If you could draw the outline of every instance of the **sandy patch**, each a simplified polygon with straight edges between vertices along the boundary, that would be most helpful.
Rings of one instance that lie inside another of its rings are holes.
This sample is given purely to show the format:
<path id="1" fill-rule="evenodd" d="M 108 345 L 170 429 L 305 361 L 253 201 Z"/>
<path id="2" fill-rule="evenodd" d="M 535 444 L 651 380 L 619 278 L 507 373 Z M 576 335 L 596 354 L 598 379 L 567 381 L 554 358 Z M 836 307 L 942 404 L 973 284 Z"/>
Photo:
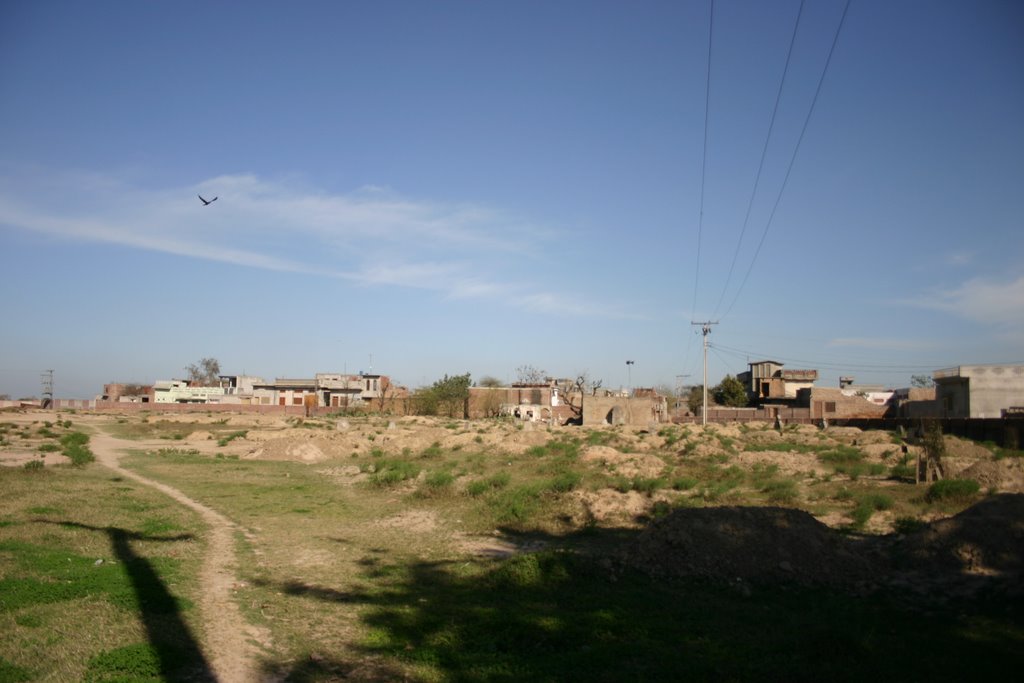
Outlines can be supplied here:
<path id="1" fill-rule="evenodd" d="M 436 512 L 428 510 L 409 510 L 377 521 L 375 525 L 386 528 L 398 529 L 420 533 L 435 531 L 439 525 L 438 516 Z"/>

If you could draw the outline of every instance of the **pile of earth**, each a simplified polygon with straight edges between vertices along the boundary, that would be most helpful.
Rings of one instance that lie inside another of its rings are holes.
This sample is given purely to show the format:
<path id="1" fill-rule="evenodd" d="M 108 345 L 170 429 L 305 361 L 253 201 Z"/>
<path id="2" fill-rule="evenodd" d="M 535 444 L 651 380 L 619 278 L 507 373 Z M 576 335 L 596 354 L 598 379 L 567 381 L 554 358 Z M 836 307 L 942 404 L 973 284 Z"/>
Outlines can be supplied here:
<path id="1" fill-rule="evenodd" d="M 679 509 L 654 522 L 626 549 L 621 558 L 626 564 L 656 576 L 696 577 L 728 581 L 738 580 L 762 583 L 780 581 L 804 584 L 842 584 L 867 580 L 876 573 L 867 553 L 861 552 L 855 540 L 837 533 L 804 511 L 777 507 L 731 507 Z"/>
<path id="2" fill-rule="evenodd" d="M 935 521 L 892 546 L 891 553 L 892 567 L 899 571 L 929 577 L 955 577 L 967 575 L 998 576 L 1019 581 L 1024 577 L 1024 494 L 1001 494 L 987 498 L 953 517 Z"/>
<path id="3" fill-rule="evenodd" d="M 834 531 L 801 510 L 767 507 L 681 508 L 654 522 L 620 553 L 617 561 L 655 576 L 698 577 L 722 582 L 783 583 L 869 588 L 887 585 L 914 585 L 924 581 L 930 587 L 960 584 L 966 577 L 995 579 L 1015 592 L 1021 592 L 1024 575 L 1024 494 L 993 495 L 951 518 L 935 521 L 912 533 L 875 538 L 861 538 Z"/>

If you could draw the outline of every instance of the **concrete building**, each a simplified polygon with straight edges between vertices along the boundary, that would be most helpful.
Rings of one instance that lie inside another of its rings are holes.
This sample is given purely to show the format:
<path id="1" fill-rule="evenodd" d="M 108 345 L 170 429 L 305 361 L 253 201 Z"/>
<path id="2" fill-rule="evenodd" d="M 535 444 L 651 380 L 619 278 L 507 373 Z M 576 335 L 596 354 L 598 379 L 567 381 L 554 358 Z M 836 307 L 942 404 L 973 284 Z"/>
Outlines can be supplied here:
<path id="1" fill-rule="evenodd" d="M 936 395 L 935 399 L 941 416 L 953 418 L 999 418 L 1024 406 L 1024 365 L 964 365 L 938 370 L 933 373 Z"/>
<path id="2" fill-rule="evenodd" d="M 312 378 L 277 378 L 272 382 L 257 383 L 253 385 L 253 402 L 263 405 L 293 405 L 298 406 L 347 408 L 364 406 L 388 393 L 392 386 L 390 380 L 387 376 L 375 374 L 365 374 L 353 375 L 338 373 L 318 373 Z"/>
<path id="3" fill-rule="evenodd" d="M 818 377 L 818 370 L 791 369 L 787 371 L 779 361 L 763 360 L 749 363 L 749 370 L 738 374 L 737 379 L 745 385 L 750 403 L 755 403 L 768 399 L 796 399 L 799 392 L 804 389 L 811 389 Z"/>
<path id="4" fill-rule="evenodd" d="M 215 387 L 203 386 L 191 386 L 187 380 L 157 381 L 153 386 L 154 403 L 220 403 L 225 394 L 224 388 L 219 386 Z"/>

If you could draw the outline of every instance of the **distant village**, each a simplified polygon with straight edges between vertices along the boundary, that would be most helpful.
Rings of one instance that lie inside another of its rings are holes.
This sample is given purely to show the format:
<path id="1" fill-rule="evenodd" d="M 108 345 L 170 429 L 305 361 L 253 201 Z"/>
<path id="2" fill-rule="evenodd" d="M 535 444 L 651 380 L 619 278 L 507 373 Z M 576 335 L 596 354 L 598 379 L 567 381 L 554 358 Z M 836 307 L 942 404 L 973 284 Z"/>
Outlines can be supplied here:
<path id="1" fill-rule="evenodd" d="M 774 360 L 749 362 L 747 370 L 735 376 L 747 393 L 747 407 L 719 407 L 709 400 L 706 419 L 713 421 L 827 422 L 833 420 L 888 418 L 934 418 L 995 419 L 1024 417 L 1024 365 L 965 365 L 933 371 L 927 386 L 896 388 L 857 383 L 853 377 L 841 377 L 837 387 L 818 386 L 818 370 L 789 368 Z M 216 381 L 199 382 L 180 379 L 158 381 L 150 385 L 115 383 L 105 385 L 102 395 L 80 407 L 102 408 L 133 405 L 165 409 L 197 407 L 311 414 L 364 410 L 395 414 L 417 413 L 416 394 L 382 374 L 318 373 L 312 378 L 277 378 L 270 382 L 253 375 L 218 375 Z M 544 377 L 541 381 L 511 383 L 507 386 L 471 386 L 458 414 L 451 417 L 474 418 L 504 415 L 521 420 L 585 424 L 637 424 L 692 421 L 704 417 L 681 397 L 663 395 L 653 388 L 608 390 L 576 379 Z"/>

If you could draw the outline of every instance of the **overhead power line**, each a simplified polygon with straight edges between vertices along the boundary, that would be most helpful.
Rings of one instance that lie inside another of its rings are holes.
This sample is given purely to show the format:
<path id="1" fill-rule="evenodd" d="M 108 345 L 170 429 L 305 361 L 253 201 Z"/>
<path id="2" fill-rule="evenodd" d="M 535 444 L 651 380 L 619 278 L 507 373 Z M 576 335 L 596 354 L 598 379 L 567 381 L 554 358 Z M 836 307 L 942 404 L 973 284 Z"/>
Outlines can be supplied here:
<path id="1" fill-rule="evenodd" d="M 804 6 L 804 0 L 801 0 L 788 49 L 784 66 L 765 138 L 755 179 L 746 210 L 745 217 L 723 289 L 715 308 L 715 315 L 719 311 L 729 287 L 749 222 L 753 205 L 757 194 L 767 152 L 774 128 L 776 117 L 789 68 Z"/>
<path id="2" fill-rule="evenodd" d="M 850 0 L 847 0 L 845 4 L 824 65 L 809 107 L 781 185 L 757 247 L 742 281 L 737 291 L 723 317 L 727 317 L 735 305 L 747 282 L 760 253 L 789 180 L 792 170 L 817 102 L 848 12 Z"/>
<path id="3" fill-rule="evenodd" d="M 708 54 L 707 59 L 703 143 L 699 205 L 696 257 L 696 263 L 694 279 L 693 302 L 691 312 L 691 318 L 695 316 L 700 276 L 700 271 L 702 236 L 702 229 L 704 208 L 708 139 L 712 47 L 714 11 L 714 0 L 711 0 L 708 37 Z"/>
<path id="4" fill-rule="evenodd" d="M 939 367 L 948 367 L 950 364 L 931 364 L 925 365 L 903 364 L 877 364 L 849 363 L 837 361 L 829 361 L 802 359 L 782 356 L 770 353 L 757 352 L 735 348 L 719 344 L 713 344 L 714 348 L 727 354 L 748 359 L 752 358 L 767 359 L 801 364 L 819 369 L 856 370 L 873 371 L 871 370 L 902 371 L 909 372 L 927 370 L 933 370 Z"/>

